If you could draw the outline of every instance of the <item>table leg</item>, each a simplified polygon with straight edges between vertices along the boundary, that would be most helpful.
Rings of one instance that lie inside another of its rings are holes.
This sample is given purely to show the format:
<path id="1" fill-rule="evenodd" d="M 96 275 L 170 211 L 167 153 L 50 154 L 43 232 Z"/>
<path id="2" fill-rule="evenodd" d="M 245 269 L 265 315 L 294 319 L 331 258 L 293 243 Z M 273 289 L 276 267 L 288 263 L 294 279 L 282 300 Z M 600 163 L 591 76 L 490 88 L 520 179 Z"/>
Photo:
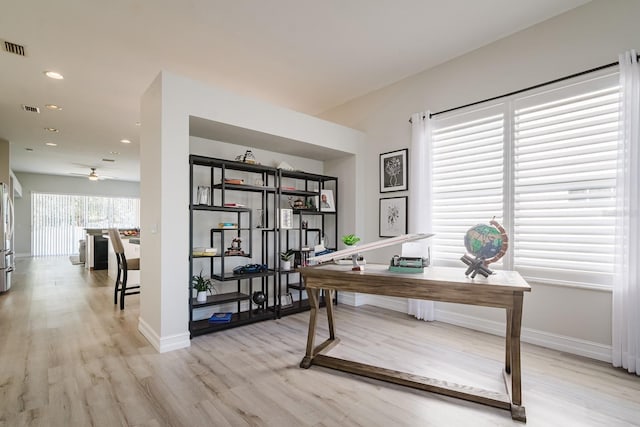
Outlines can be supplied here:
<path id="1" fill-rule="evenodd" d="M 507 307 L 506 312 L 506 324 L 505 347 L 505 372 L 509 374 L 511 373 L 512 351 L 511 347 L 512 343 L 511 336 L 512 330 L 513 314 L 513 310 Z"/>
<path id="2" fill-rule="evenodd" d="M 313 356 L 314 348 L 314 343 L 316 332 L 317 316 L 319 308 L 319 289 L 315 288 L 307 288 L 307 293 L 310 305 L 310 316 L 306 352 L 305 356 L 301 362 L 300 367 L 305 369 L 310 367 Z"/>
<path id="3" fill-rule="evenodd" d="M 326 303 L 327 311 L 328 322 L 329 334 L 329 339 L 334 341 L 335 337 L 334 321 L 333 314 L 333 301 L 335 294 L 335 290 L 327 290 L 328 295 L 328 299 L 325 299 Z"/>
<path id="4" fill-rule="evenodd" d="M 521 327 L 522 315 L 523 297 L 523 293 L 514 293 L 514 300 L 511 327 L 511 356 L 512 391 L 512 403 L 517 406 L 521 406 L 521 364 L 520 343 Z"/>

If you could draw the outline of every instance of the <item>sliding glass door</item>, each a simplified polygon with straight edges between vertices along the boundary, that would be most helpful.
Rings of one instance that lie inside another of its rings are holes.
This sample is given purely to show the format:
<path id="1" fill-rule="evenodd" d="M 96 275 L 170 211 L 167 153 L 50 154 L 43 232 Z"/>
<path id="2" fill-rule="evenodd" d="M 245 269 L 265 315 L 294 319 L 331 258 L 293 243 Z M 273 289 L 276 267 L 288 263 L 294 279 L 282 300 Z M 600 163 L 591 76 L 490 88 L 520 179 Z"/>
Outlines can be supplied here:
<path id="1" fill-rule="evenodd" d="M 31 256 L 69 255 L 78 253 L 79 247 L 79 241 L 85 237 L 85 228 L 100 228 L 104 229 L 112 227 L 125 228 L 139 227 L 139 215 L 140 207 L 138 198 L 124 198 L 39 193 L 33 192 L 31 198 Z"/>

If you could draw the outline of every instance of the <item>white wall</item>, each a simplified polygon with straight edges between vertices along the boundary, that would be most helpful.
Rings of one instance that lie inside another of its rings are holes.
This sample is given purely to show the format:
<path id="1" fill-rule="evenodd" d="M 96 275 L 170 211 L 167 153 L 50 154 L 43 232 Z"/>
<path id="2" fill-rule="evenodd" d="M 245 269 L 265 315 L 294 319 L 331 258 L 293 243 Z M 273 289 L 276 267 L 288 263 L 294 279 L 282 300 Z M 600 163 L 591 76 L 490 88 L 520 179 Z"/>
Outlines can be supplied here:
<path id="1" fill-rule="evenodd" d="M 0 183 L 6 183 L 8 186 L 10 182 L 10 153 L 11 149 L 9 140 L 0 139 Z"/>
<path id="2" fill-rule="evenodd" d="M 115 181 L 116 180 L 91 181 L 86 178 L 16 172 L 15 174 L 21 184 L 23 192 L 22 198 L 14 198 L 15 214 L 15 250 L 18 255 L 29 255 L 31 251 L 31 193 L 35 192 L 59 194 L 69 194 L 122 197 L 139 197 L 140 191 L 140 186 L 138 182 Z"/>
<path id="3" fill-rule="evenodd" d="M 364 194 L 365 211 L 377 212 L 380 195 L 378 191 L 377 154 L 410 146 L 410 132 L 408 119 L 412 113 L 427 110 L 434 112 L 496 96 L 616 61 L 618 54 L 631 48 L 640 48 L 640 33 L 637 29 L 640 16 L 640 0 L 596 0 L 583 6 L 434 68 L 362 97 L 324 113 L 322 117 L 367 132 L 367 149 L 364 162 L 372 167 L 365 168 L 364 180 L 369 183 Z M 525 296 L 523 339 L 608 361 L 611 341 L 611 294 L 607 292 L 535 284 L 531 294 Z M 438 318 L 489 331 L 501 330 L 504 316 L 500 311 L 438 303 Z M 377 215 L 363 217 L 365 241 L 377 239 Z M 377 303 L 401 310 L 406 306 L 403 301 L 376 299 Z M 384 253 L 371 256 L 374 261 L 388 262 L 388 254 Z M 453 22 L 450 31 L 456 31 Z"/>
<path id="4" fill-rule="evenodd" d="M 148 340 L 161 352 L 189 346 L 188 320 L 189 246 L 189 216 L 188 212 L 189 190 L 189 117 L 195 117 L 293 141 L 297 143 L 339 151 L 352 158 L 350 167 L 341 170 L 341 175 L 354 182 L 354 193 L 345 195 L 358 200 L 361 193 L 356 177 L 363 172 L 357 155 L 363 150 L 364 135 L 352 129 L 259 101 L 244 97 L 162 71 L 143 95 L 141 106 L 141 295 L 139 329 Z"/>

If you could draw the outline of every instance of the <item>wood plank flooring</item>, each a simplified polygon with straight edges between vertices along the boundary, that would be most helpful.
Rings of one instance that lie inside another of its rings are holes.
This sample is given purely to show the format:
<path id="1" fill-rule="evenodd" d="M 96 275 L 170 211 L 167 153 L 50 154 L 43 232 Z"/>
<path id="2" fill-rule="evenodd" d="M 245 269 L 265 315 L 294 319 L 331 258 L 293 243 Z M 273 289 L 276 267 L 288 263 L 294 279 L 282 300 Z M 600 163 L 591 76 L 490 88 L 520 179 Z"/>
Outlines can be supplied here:
<path id="1" fill-rule="evenodd" d="M 103 271 L 90 272 L 70 263 L 68 257 L 18 260 L 12 291 L 0 295 L 0 426 L 418 426 L 500 426 L 523 425 L 510 419 L 510 412 L 321 368 L 300 369 L 298 365 L 305 352 L 308 312 L 195 338 L 190 348 L 158 355 L 137 330 L 138 296 L 128 297 L 124 312 L 112 304 L 112 282 Z M 501 368 L 504 351 L 501 338 L 437 322 L 425 323 L 403 314 L 369 306 L 356 308 L 340 305 L 335 310 L 337 333 L 342 341 L 330 354 L 362 362 L 502 392 Z M 528 426 L 640 426 L 640 379 L 607 364 L 530 345 L 522 344 L 523 396 Z M 327 335 L 326 318 L 319 319 L 319 340 Z"/>

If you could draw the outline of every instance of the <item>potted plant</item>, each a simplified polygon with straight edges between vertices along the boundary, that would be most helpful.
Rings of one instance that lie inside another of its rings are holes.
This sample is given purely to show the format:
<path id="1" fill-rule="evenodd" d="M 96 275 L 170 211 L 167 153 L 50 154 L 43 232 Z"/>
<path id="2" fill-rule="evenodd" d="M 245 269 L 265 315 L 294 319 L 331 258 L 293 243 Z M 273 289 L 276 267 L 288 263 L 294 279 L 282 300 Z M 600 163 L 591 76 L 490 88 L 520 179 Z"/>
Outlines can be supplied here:
<path id="1" fill-rule="evenodd" d="M 213 291 L 213 285 L 210 278 L 204 278 L 201 273 L 200 274 L 192 277 L 192 283 L 193 287 L 197 292 L 197 302 L 206 302 L 207 298 L 207 292 Z"/>
<path id="2" fill-rule="evenodd" d="M 281 266 L 281 270 L 286 271 L 290 270 L 291 268 L 291 262 L 294 257 L 295 253 L 296 252 L 292 249 L 288 249 L 287 251 L 283 252 L 280 253 Z"/>
<path id="3" fill-rule="evenodd" d="M 352 246 L 357 244 L 361 239 L 355 235 L 353 234 L 349 234 L 342 237 L 342 239 L 343 243 L 347 246 Z"/>

